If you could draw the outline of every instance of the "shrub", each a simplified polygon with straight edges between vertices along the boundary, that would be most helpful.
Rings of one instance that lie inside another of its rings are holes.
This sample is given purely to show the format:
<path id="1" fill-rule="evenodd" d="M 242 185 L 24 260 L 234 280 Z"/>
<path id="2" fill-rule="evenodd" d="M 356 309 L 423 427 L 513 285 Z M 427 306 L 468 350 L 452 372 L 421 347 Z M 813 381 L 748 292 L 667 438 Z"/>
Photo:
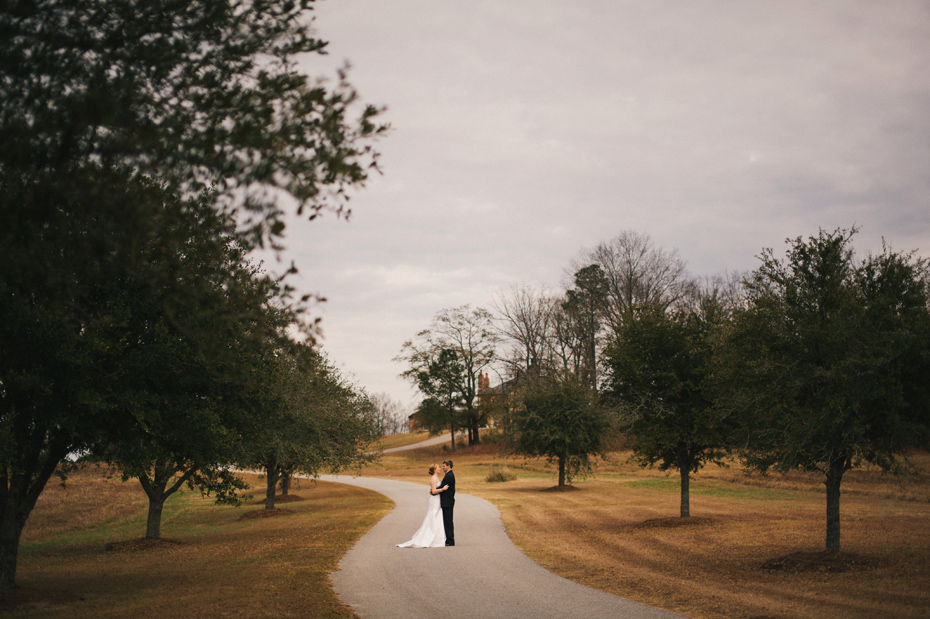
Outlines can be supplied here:
<path id="1" fill-rule="evenodd" d="M 495 466 L 489 473 L 486 478 L 486 481 L 490 483 L 499 482 L 504 482 L 516 480 L 517 476 L 511 472 L 509 470 L 506 466 Z"/>

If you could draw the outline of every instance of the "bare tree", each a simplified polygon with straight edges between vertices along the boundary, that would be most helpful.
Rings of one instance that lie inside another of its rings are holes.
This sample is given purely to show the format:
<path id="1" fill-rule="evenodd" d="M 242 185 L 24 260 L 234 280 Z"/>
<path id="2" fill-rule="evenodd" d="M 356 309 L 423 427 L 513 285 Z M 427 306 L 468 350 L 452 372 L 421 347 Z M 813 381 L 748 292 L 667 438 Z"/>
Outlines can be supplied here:
<path id="1" fill-rule="evenodd" d="M 554 310 L 553 295 L 547 291 L 528 285 L 514 285 L 505 293 L 496 294 L 491 304 L 496 313 L 496 322 L 499 330 L 511 347 L 503 360 L 507 367 L 507 372 L 514 378 L 530 373 L 538 373 L 551 364 L 551 351 L 550 344 Z"/>
<path id="2" fill-rule="evenodd" d="M 548 341 L 551 353 L 553 369 L 557 373 L 563 375 L 581 375 L 584 359 L 585 341 L 574 314 L 567 309 L 565 305 L 566 298 L 562 297 L 552 301 L 551 329 Z"/>
<path id="3" fill-rule="evenodd" d="M 573 274 L 582 268 L 595 263 L 602 268 L 607 280 L 608 302 L 606 308 L 607 321 L 615 332 L 637 306 L 669 307 L 685 300 L 694 292 L 695 283 L 688 276 L 685 263 L 678 255 L 677 250 L 668 251 L 655 246 L 651 238 L 647 235 L 631 231 L 623 231 L 612 239 L 582 253 L 581 257 L 572 263 L 571 268 Z"/>
<path id="4" fill-rule="evenodd" d="M 381 436 L 403 433 L 408 431 L 408 420 L 409 412 L 401 403 L 393 399 L 389 394 L 382 392 L 370 396 L 369 400 L 372 408 L 372 414 Z"/>
<path id="5" fill-rule="evenodd" d="M 694 287 L 696 291 L 695 299 L 696 303 L 692 309 L 696 311 L 706 304 L 711 303 L 720 307 L 723 311 L 730 313 L 747 305 L 743 281 L 749 277 L 749 272 L 724 272 L 726 273 L 705 278 L 696 283 Z"/>

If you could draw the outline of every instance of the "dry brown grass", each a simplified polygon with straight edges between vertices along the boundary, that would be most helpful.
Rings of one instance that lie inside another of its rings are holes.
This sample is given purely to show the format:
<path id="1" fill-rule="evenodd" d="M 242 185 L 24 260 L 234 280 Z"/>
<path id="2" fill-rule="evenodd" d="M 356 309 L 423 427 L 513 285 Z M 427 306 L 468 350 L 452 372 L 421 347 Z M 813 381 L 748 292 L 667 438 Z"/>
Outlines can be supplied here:
<path id="1" fill-rule="evenodd" d="M 843 488 L 843 551 L 839 556 L 822 553 L 825 509 L 822 482 L 814 475 L 748 477 L 737 467 L 709 467 L 692 482 L 692 519 L 678 519 L 678 479 L 628 462 L 629 452 L 617 451 L 590 479 L 576 481 L 573 492 L 546 492 L 555 484 L 555 472 L 542 461 L 504 458 L 494 445 L 461 450 L 453 457 L 460 490 L 495 502 L 514 542 L 541 565 L 570 579 L 630 599 L 697 618 L 722 617 L 930 617 L 930 455 L 914 456 L 923 473 L 901 484 L 873 469 L 849 472 Z M 43 495 L 25 531 L 18 580 L 25 589 L 0 595 L 0 613 L 5 616 L 90 617 L 298 616 L 317 617 L 352 617 L 334 594 L 327 578 L 351 543 L 390 509 L 389 503 L 351 486 L 305 483 L 293 492 L 304 501 L 291 501 L 275 518 L 239 517 L 264 511 L 253 506 L 238 509 L 217 507 L 193 494 L 169 501 L 163 526 L 166 542 L 152 545 L 138 540 L 144 529 L 145 501 L 140 489 L 92 470 L 75 474 L 66 491 L 53 484 Z M 365 474 L 423 482 L 423 464 L 450 457 L 442 446 L 387 455 Z M 512 482 L 485 482 L 488 472 L 503 465 L 519 477 Z"/>
<path id="2" fill-rule="evenodd" d="M 509 535 L 524 552 L 548 569 L 567 578 L 630 599 L 697 618 L 834 617 L 930 617 L 930 455 L 914 455 L 924 472 L 902 484 L 876 470 L 852 470 L 844 481 L 842 504 L 842 554 L 824 553 L 825 501 L 822 482 L 815 475 L 748 477 L 737 467 L 709 467 L 692 481 L 691 519 L 678 518 L 678 478 L 629 463 L 629 452 L 617 452 L 597 470 L 596 476 L 575 483 L 575 492 L 545 492 L 555 484 L 554 470 L 538 460 L 509 459 L 496 455 L 493 447 L 460 450 L 454 457 L 458 489 L 491 500 L 500 510 Z M 450 455 L 439 447 L 387 455 L 369 474 L 402 479 L 422 478 L 422 463 Z M 518 475 L 516 482 L 486 483 L 487 472 L 503 464 Z"/>
<path id="3" fill-rule="evenodd" d="M 0 612 L 3 616 L 86 617 L 355 617 L 354 613 L 337 599 L 328 577 L 353 542 L 391 509 L 390 501 L 375 493 L 342 484 L 304 483 L 299 492 L 304 501 L 292 501 L 280 517 L 241 520 L 241 516 L 266 511 L 252 506 L 238 508 L 220 507 L 192 492 L 168 500 L 161 530 L 167 539 L 155 544 L 138 539 L 144 532 L 146 502 L 138 485 L 107 478 L 93 468 L 73 474 L 65 490 L 55 483 L 44 492 L 23 534 L 17 580 L 22 589 L 0 593 Z M 253 487 L 263 488 L 263 484 L 252 478 Z"/>

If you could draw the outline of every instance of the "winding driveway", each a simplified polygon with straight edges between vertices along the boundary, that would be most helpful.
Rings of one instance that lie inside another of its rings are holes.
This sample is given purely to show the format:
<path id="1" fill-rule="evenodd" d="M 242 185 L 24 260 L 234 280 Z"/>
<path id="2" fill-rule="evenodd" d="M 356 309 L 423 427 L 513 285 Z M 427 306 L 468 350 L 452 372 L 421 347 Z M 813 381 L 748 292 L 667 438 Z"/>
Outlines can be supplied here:
<path id="1" fill-rule="evenodd" d="M 394 501 L 395 508 L 358 541 L 339 563 L 340 570 L 330 575 L 337 594 L 363 619 L 388 619 L 545 618 L 587 619 L 592 617 L 669 618 L 682 616 L 639 604 L 589 588 L 552 574 L 528 558 L 509 540 L 497 509 L 488 501 L 463 493 L 456 493 L 456 547 L 428 549 L 397 548 L 395 544 L 408 540 L 420 524 L 425 513 L 428 497 L 428 485 L 374 478 L 323 475 L 322 480 L 350 484 L 379 492 Z"/>

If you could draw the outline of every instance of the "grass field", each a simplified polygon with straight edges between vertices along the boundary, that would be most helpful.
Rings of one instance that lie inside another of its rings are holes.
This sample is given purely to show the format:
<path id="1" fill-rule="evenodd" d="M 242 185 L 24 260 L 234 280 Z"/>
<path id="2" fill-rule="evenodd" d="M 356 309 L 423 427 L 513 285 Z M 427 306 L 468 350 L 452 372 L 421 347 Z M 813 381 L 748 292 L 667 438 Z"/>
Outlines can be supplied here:
<path id="1" fill-rule="evenodd" d="M 137 484 L 107 477 L 101 469 L 92 468 L 74 473 L 65 489 L 53 482 L 43 494 L 23 533 L 17 576 L 21 589 L 0 593 L 0 614 L 4 617 L 156 617 L 160 618 L 209 617 L 355 617 L 335 596 L 328 577 L 353 542 L 392 509 L 392 503 L 381 495 L 347 485 L 303 482 L 291 493 L 306 500 L 282 503 L 274 517 L 253 517 L 265 514 L 261 506 L 220 507 L 190 491 L 167 501 L 161 529 L 165 539 L 154 544 L 141 541 L 145 528 L 146 498 Z M 252 476 L 252 485 L 261 489 L 264 484 Z"/>
<path id="2" fill-rule="evenodd" d="M 587 479 L 575 481 L 573 492 L 550 492 L 557 480 L 554 468 L 543 461 L 501 457 L 494 449 L 485 446 L 460 450 L 454 457 L 458 490 L 488 499 L 499 508 L 511 539 L 529 556 L 548 569 L 567 578 L 616 595 L 697 618 L 724 617 L 753 618 L 930 617 L 930 455 L 914 454 L 922 473 L 902 483 L 873 469 L 848 472 L 842 487 L 842 553 L 824 554 L 825 500 L 822 481 L 813 475 L 746 476 L 739 467 L 710 467 L 696 476 L 691 485 L 691 519 L 678 519 L 679 487 L 677 478 L 629 462 L 629 451 L 617 451 Z M 448 450 L 438 447 L 386 455 L 370 474 L 425 483 L 423 464 L 450 457 Z M 487 483 L 488 472 L 505 467 L 518 478 L 506 483 Z"/>
<path id="3" fill-rule="evenodd" d="M 453 457 L 459 490 L 491 500 L 500 510 L 510 536 L 530 557 L 557 574 L 629 599 L 698 618 L 835 617 L 929 617 L 930 608 L 930 455 L 914 455 L 922 473 L 902 483 L 871 469 L 849 472 L 843 486 L 843 551 L 838 555 L 823 554 L 825 499 L 821 480 L 811 475 L 748 477 L 737 467 L 709 467 L 692 481 L 692 519 L 678 519 L 678 478 L 629 463 L 629 453 L 619 449 L 588 478 L 576 481 L 572 492 L 552 492 L 556 472 L 543 461 L 503 457 L 495 446 L 460 449 Z M 333 593 L 327 576 L 354 540 L 390 510 L 390 502 L 355 487 L 303 481 L 293 493 L 305 500 L 280 504 L 282 514 L 271 518 L 242 518 L 262 511 L 258 506 L 218 507 L 193 492 L 168 501 L 162 531 L 169 541 L 149 548 L 137 541 L 144 531 L 145 502 L 142 491 L 93 469 L 76 474 L 65 490 L 56 485 L 45 491 L 24 533 L 18 577 L 22 590 L 0 595 L 0 614 L 12 617 L 176 617 L 213 616 L 270 617 L 353 617 Z M 363 474 L 427 484 L 426 465 L 450 457 L 446 445 L 388 454 Z M 517 476 L 512 482 L 488 483 L 488 473 L 503 468 Z M 408 444 L 412 437 L 388 437 L 386 445 Z"/>

